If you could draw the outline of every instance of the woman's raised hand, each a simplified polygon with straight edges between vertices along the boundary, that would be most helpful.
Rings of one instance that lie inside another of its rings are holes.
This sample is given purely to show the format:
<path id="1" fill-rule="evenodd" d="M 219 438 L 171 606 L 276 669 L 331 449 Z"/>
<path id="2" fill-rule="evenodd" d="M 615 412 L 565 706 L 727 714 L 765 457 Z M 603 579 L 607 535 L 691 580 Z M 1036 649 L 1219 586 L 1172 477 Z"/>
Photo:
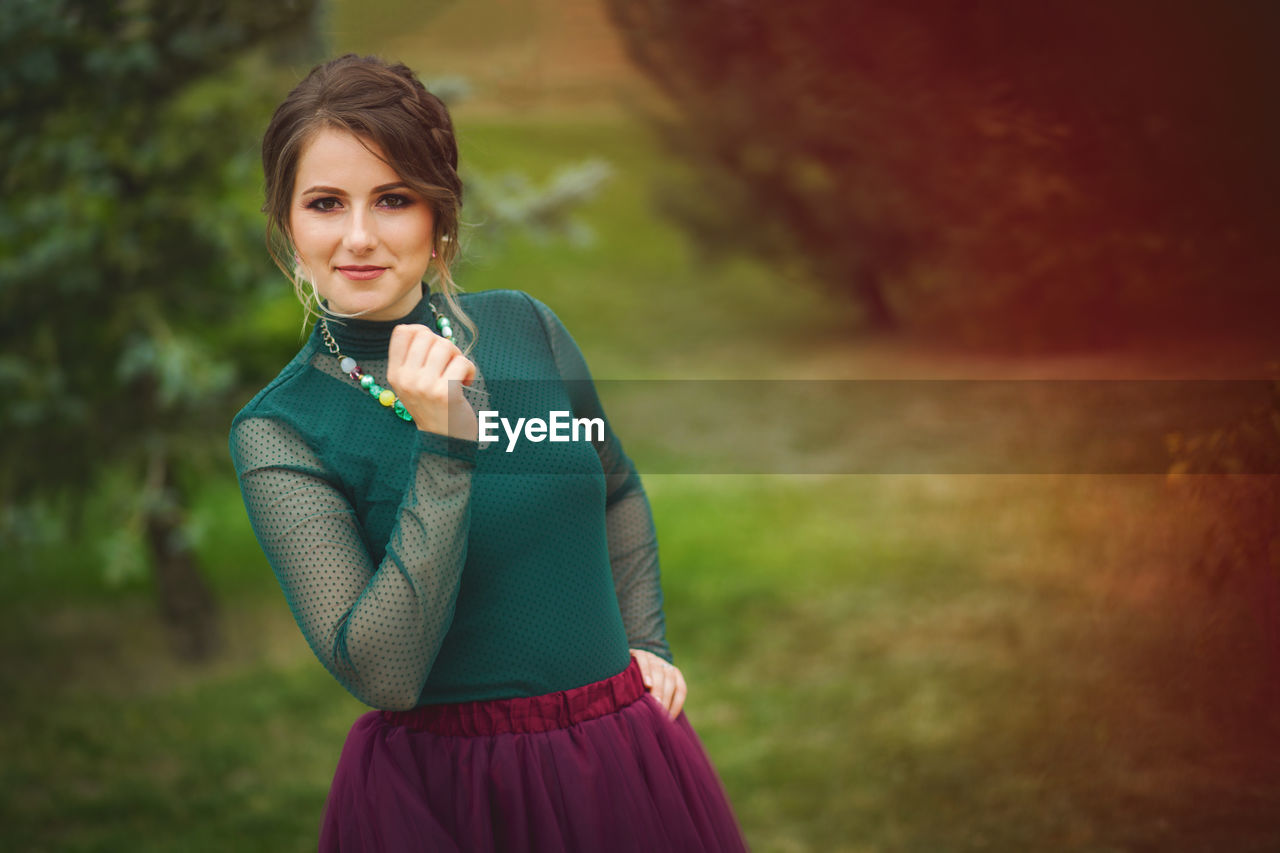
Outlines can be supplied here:
<path id="1" fill-rule="evenodd" d="M 469 385 L 474 381 L 476 370 L 474 363 L 464 357 L 458 347 L 426 326 L 418 324 L 400 324 L 393 329 L 388 350 L 387 381 L 413 418 L 419 430 L 473 440 L 478 439 L 478 426 L 475 412 L 461 392 L 461 385 Z"/>

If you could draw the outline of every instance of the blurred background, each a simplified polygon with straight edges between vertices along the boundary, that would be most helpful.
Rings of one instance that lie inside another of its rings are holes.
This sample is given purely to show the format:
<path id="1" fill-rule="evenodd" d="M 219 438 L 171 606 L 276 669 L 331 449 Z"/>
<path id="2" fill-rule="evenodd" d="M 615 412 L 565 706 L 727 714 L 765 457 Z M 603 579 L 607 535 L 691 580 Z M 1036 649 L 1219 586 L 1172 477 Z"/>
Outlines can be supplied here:
<path id="1" fill-rule="evenodd" d="M 800 465 L 770 475 L 646 473 L 661 544 L 669 639 L 692 688 L 687 710 L 715 762 L 755 851 L 1042 850 L 1278 850 L 1280 837 L 1280 309 L 1277 6 L 1261 2 L 1018 3 L 708 0 L 309 0 L 160 3 L 149 0 L 6 0 L 0 7 L 0 381 L 0 610 L 0 846 L 10 850 L 310 850 L 344 734 L 363 709 L 313 659 L 251 534 L 225 447 L 231 417 L 302 345 L 301 310 L 264 250 L 259 139 L 273 108 L 317 60 L 349 50 L 404 61 L 452 105 L 467 189 L 461 287 L 526 289 L 560 314 L 600 379 L 749 383 L 758 380 L 1009 380 L 1008 389 L 1060 381 L 1185 380 L 1185 393 L 1137 399 L 1127 409 L 1158 407 L 1157 463 L 1129 472 L 911 473 L 890 464 L 856 477 Z M 620 382 L 614 426 L 645 473 L 680 439 L 679 416 Z M 1113 397 L 1084 395 L 1075 407 L 1045 411 L 1030 429 L 1104 442 L 1121 412 Z M 1189 380 L 1235 380 L 1259 405 L 1218 409 Z M 887 436 L 863 452 L 911 454 L 913 432 Z M 1011 408 L 995 397 L 983 414 L 996 435 Z M 856 409 L 839 429 L 860 436 Z"/>

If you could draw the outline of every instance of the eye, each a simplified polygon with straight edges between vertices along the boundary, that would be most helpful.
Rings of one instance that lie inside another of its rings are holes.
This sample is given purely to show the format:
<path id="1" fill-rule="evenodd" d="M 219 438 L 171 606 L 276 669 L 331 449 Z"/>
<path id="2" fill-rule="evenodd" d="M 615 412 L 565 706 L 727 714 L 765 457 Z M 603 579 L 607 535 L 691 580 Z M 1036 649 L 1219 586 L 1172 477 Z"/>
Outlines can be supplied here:
<path id="1" fill-rule="evenodd" d="M 339 204 L 339 200 L 333 197 L 319 197 L 311 200 L 305 204 L 306 208 L 323 212 L 330 211 L 336 209 Z"/>
<path id="2" fill-rule="evenodd" d="M 393 209 L 403 208 L 412 205 L 413 201 L 409 197 L 399 194 L 389 194 L 382 197 L 379 201 L 380 206 Z"/>

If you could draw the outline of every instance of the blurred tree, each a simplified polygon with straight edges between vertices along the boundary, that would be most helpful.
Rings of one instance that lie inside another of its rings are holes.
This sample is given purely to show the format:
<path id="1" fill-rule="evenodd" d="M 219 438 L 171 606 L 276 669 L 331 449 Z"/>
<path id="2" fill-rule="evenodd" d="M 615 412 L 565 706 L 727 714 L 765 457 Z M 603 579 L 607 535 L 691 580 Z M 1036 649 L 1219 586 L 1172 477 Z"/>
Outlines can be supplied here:
<path id="1" fill-rule="evenodd" d="M 1207 524 L 1204 538 L 1191 564 L 1192 572 L 1220 599 L 1237 605 L 1254 616 L 1253 623 L 1235 626 L 1246 636 L 1255 625 L 1261 645 L 1255 659 L 1266 668 L 1264 682 L 1271 709 L 1280 707 L 1280 601 L 1280 361 L 1270 365 L 1271 375 L 1269 400 L 1237 420 L 1208 431 L 1169 434 L 1165 441 L 1172 460 L 1166 481 L 1176 491 L 1190 498 Z"/>
<path id="2" fill-rule="evenodd" d="M 1209 431 L 1169 434 L 1165 443 L 1173 460 L 1168 473 L 1168 482 L 1185 490 L 1209 510 L 1210 525 L 1204 549 L 1192 568 L 1213 588 L 1219 588 L 1234 575 L 1254 573 L 1270 582 L 1270 626 L 1276 633 L 1276 649 L 1280 652 L 1280 361 L 1271 365 L 1270 400 L 1239 419 Z"/>
<path id="3" fill-rule="evenodd" d="M 854 298 L 871 326 L 907 325 L 975 342 L 1032 346 L 1109 341 L 1140 328 L 1237 328 L 1280 306 L 1274 282 L 1278 255 L 1267 232 L 1280 211 L 1280 114 L 1271 108 L 1280 6 L 1251 0 L 1214 7 L 1182 0 L 1082 4 L 1065 0 L 1015 2 L 820 0 L 792 5 L 750 0 L 606 0 L 631 56 L 668 97 L 675 111 L 658 122 L 669 145 L 694 174 L 673 178 L 662 191 L 662 203 L 714 251 L 747 251 L 805 273 Z"/>
<path id="4" fill-rule="evenodd" d="M 140 488 L 136 518 L 151 557 L 160 605 L 182 654 L 205 657 L 219 644 L 214 600 L 197 567 L 187 535 L 181 466 L 211 430 L 221 432 L 232 370 L 214 350 L 209 328 L 236 322 L 239 301 L 262 277 L 261 219 L 244 193 L 256 187 L 255 140 L 268 108 L 249 81 L 268 50 L 297 56 L 314 36 L 315 0 L 268 3 L 234 0 L 174 4 L 147 0 L 8 0 L 0 14 L 0 145 L 6 153 L 0 173 L 0 324 L 4 345 L 0 377 L 7 390 L 0 420 L 8 437 L 0 452 L 0 503 L 9 508 L 51 494 L 78 501 L 108 466 L 133 471 Z"/>

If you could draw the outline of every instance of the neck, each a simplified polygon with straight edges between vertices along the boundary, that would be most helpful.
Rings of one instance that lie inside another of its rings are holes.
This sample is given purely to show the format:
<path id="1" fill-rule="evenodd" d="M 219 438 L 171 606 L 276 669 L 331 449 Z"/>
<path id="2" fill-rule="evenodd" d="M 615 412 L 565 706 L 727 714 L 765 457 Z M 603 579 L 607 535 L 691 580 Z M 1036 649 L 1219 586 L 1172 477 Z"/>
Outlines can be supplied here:
<path id="1" fill-rule="evenodd" d="M 370 320 L 358 318 L 327 317 L 327 324 L 331 334 L 344 355 L 349 355 L 355 358 L 386 358 L 390 336 L 396 326 L 407 323 L 417 323 L 433 326 L 430 296 L 424 283 L 423 296 L 411 310 L 402 317 L 391 320 Z M 318 341 L 320 337 L 319 320 L 312 336 Z"/>

